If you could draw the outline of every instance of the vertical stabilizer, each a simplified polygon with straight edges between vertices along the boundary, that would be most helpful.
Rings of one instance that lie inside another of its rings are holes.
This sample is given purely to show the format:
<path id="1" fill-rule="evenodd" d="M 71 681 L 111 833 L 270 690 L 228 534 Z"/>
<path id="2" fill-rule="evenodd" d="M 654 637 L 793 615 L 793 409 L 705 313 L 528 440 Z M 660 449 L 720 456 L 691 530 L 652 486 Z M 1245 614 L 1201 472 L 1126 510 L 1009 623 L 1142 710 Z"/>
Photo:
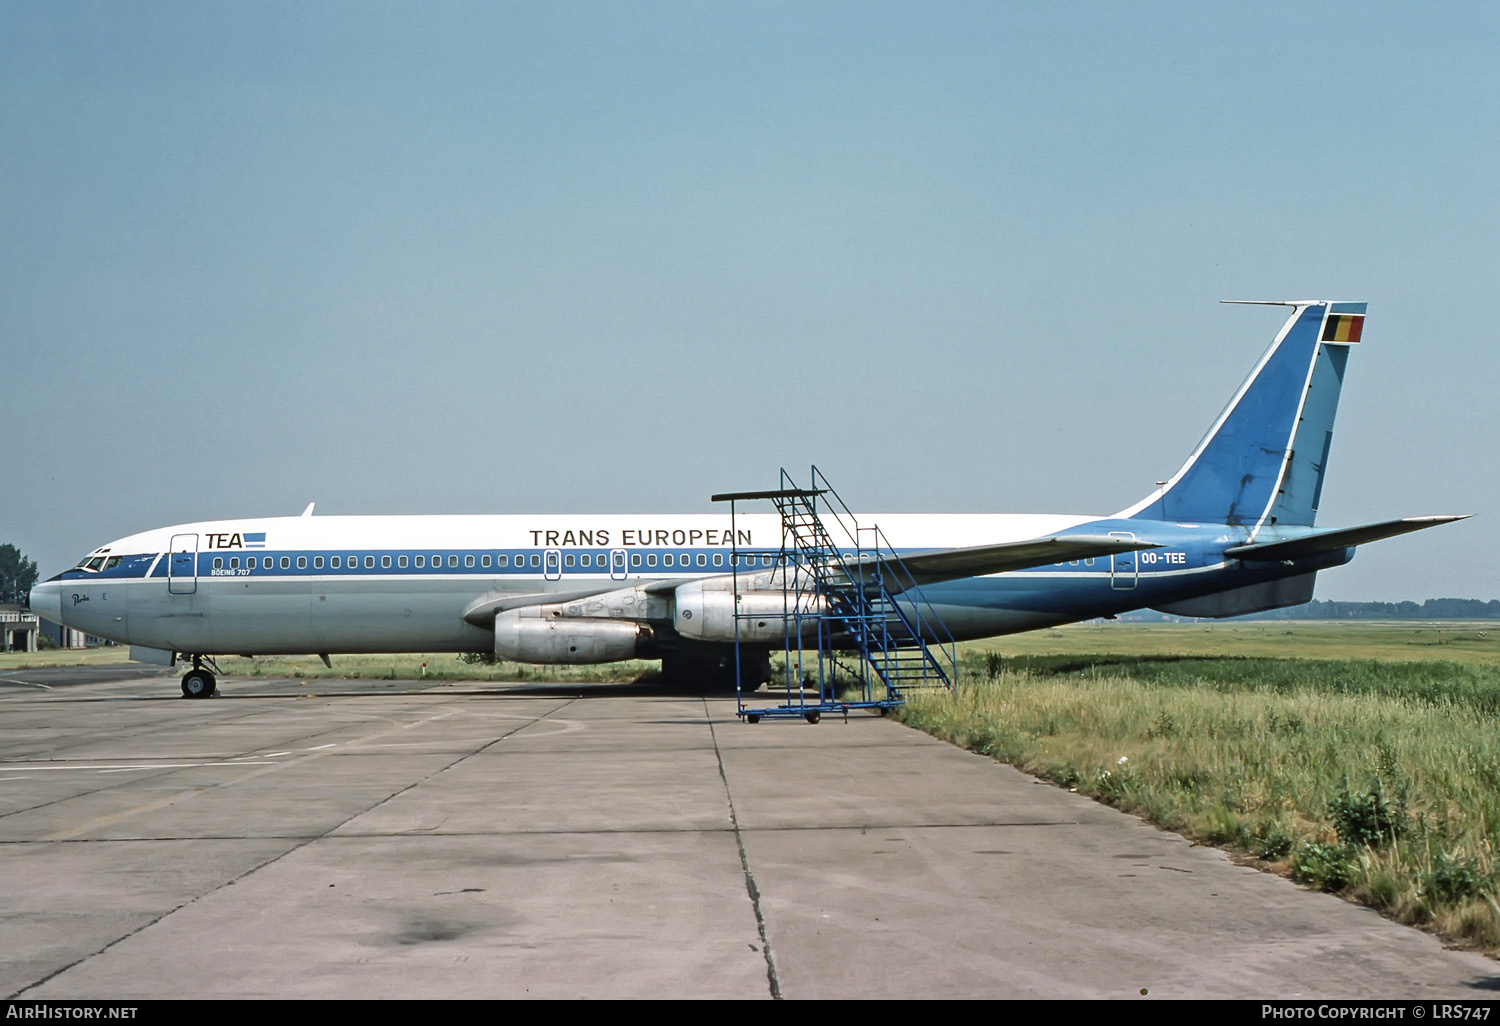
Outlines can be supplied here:
<path id="1" fill-rule="evenodd" d="M 1119 515 L 1130 518 L 1257 527 L 1266 523 L 1312 526 L 1320 497 L 1349 347 L 1361 338 L 1366 303 L 1303 302 L 1277 304 L 1295 308 L 1272 344 L 1185 464 L 1163 487 Z"/>

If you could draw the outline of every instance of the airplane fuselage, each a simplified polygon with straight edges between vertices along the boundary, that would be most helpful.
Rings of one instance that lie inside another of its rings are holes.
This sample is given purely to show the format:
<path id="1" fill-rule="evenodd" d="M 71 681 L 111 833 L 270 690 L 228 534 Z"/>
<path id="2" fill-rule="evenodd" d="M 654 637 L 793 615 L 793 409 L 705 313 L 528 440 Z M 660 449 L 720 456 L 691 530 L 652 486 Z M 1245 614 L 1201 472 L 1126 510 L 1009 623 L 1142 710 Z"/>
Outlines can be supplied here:
<path id="1" fill-rule="evenodd" d="M 495 632 L 465 620 L 465 611 L 484 599 L 598 592 L 767 571 L 781 542 L 780 520 L 769 515 L 656 515 L 297 517 L 194 523 L 151 531 L 114 541 L 33 592 L 31 605 L 48 618 L 120 643 L 173 652 L 258 654 L 490 651 Z M 1223 556 L 1225 548 L 1247 542 L 1250 528 L 1062 515 L 887 514 L 859 518 L 879 526 L 901 554 L 1033 538 L 1079 528 L 1154 544 L 1153 548 L 925 585 L 920 590 L 955 639 L 981 638 L 1182 601 L 1305 574 L 1347 561 L 1352 549 L 1311 559 L 1252 564 Z M 671 600 L 653 609 L 621 610 L 616 619 L 671 625 Z"/>

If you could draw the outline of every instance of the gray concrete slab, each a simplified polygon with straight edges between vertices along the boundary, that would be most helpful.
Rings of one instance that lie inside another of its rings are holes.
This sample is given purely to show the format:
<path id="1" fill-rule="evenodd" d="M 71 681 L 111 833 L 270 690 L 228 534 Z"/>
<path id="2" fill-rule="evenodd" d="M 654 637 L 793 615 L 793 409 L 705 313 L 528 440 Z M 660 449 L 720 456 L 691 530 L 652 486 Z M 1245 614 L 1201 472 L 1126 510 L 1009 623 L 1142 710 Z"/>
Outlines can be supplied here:
<path id="1" fill-rule="evenodd" d="M 23 998 L 288 997 L 1028 997 L 1489 998 L 1500 984 L 1500 965 L 1324 895 L 1313 894 L 1082 798 L 876 717 L 739 724 L 732 702 L 594 689 L 228 679 L 208 702 L 175 698 L 175 680 L 91 679 L 62 688 L 0 691 L 0 995 Z"/>

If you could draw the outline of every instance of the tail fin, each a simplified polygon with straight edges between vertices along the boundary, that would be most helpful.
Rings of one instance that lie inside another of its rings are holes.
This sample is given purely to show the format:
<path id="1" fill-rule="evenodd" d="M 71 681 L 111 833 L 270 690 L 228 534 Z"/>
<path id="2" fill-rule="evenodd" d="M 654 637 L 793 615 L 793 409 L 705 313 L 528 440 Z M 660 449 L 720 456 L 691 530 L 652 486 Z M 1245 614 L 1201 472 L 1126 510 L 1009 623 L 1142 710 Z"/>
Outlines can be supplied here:
<path id="1" fill-rule="evenodd" d="M 1302 301 L 1276 304 L 1295 308 L 1265 354 L 1182 468 L 1158 490 L 1118 515 L 1127 518 L 1253 526 L 1268 524 L 1312 526 L 1316 516 L 1349 347 L 1361 337 L 1366 304 Z"/>

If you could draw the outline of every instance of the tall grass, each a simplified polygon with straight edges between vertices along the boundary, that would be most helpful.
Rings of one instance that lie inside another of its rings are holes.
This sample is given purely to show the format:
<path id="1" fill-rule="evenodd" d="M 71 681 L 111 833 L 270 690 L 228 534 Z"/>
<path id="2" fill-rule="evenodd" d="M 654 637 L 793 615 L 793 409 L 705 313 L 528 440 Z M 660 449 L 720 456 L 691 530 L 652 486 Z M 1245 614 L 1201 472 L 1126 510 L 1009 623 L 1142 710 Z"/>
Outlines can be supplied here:
<path id="1" fill-rule="evenodd" d="M 1500 668 L 1433 663 L 1142 657 L 1006 657 L 968 653 L 954 695 L 918 693 L 899 714 L 913 726 L 1070 787 L 1191 837 L 1237 849 L 1303 881 L 1491 951 L 1500 950 L 1500 870 L 1495 859 L 1500 847 Z"/>

